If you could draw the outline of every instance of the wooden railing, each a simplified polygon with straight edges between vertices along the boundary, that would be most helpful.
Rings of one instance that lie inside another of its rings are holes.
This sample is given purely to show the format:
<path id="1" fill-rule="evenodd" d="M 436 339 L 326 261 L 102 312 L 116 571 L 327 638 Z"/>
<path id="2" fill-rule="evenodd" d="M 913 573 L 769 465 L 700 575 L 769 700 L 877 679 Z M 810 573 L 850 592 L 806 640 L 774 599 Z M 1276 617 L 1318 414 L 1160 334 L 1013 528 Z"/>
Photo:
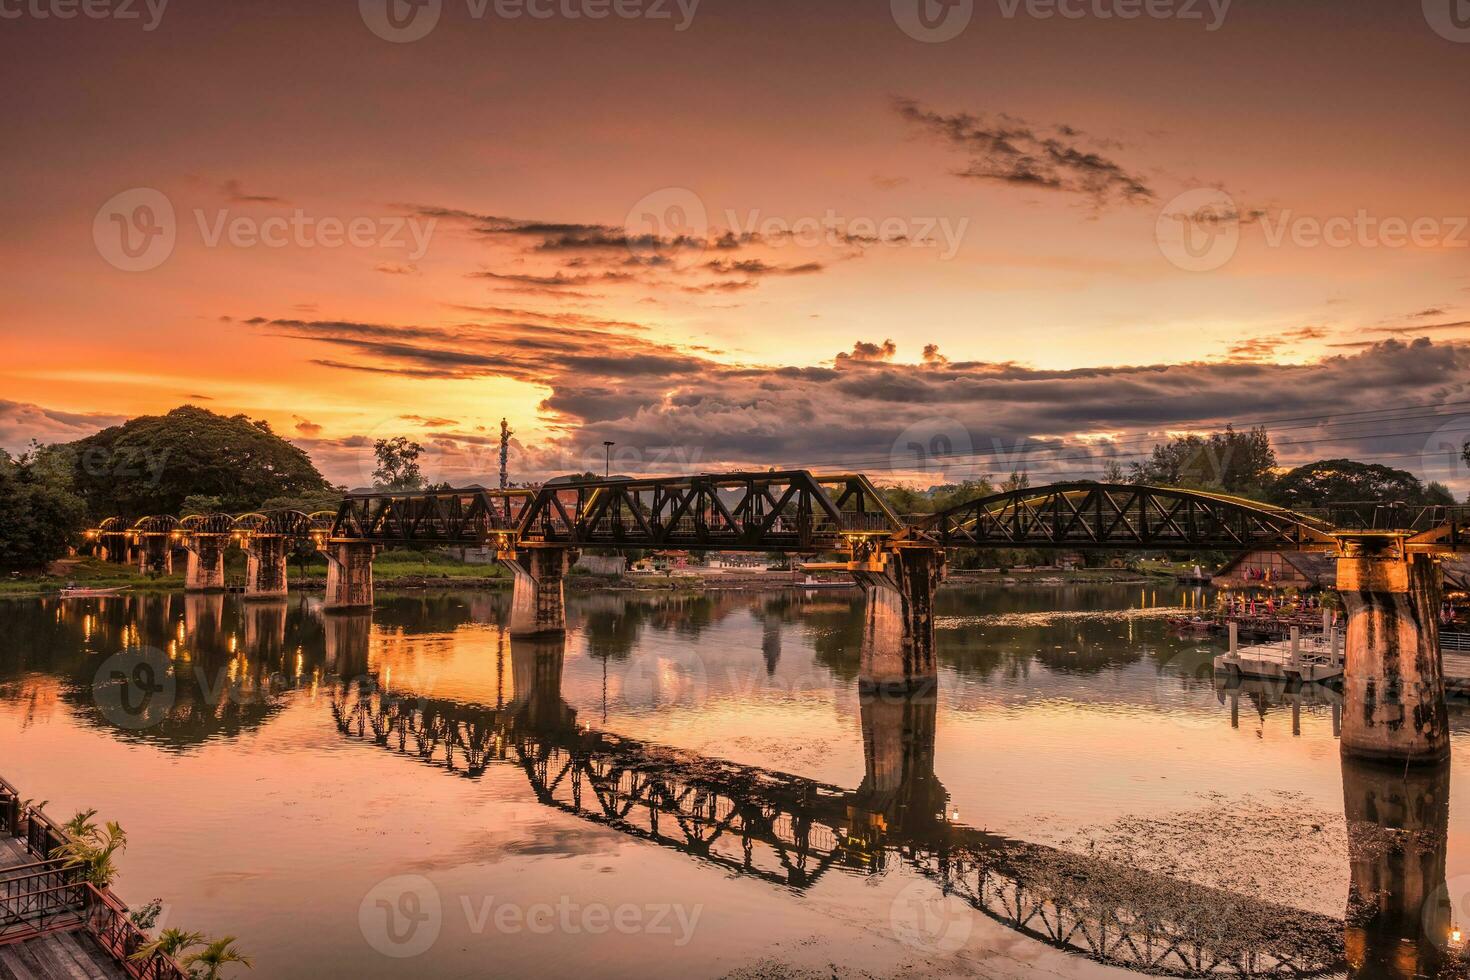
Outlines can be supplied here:
<path id="1" fill-rule="evenodd" d="M 21 816 L 21 798 L 18 790 L 2 778 L 0 778 L 0 832 L 12 836 L 16 836 Z"/>
<path id="2" fill-rule="evenodd" d="M 40 884 L 47 879 L 38 875 L 17 879 L 15 891 L 7 889 L 0 897 L 0 944 L 31 938 L 55 931 L 75 929 L 84 925 L 87 903 L 86 884 L 74 881 L 48 885 Z"/>
<path id="3" fill-rule="evenodd" d="M 145 958 L 133 959 L 134 955 L 150 941 L 131 919 L 127 908 L 110 893 L 87 883 L 87 911 L 85 927 L 101 946 L 119 962 L 128 976 L 137 980 L 190 980 L 189 975 L 173 958 L 156 951 Z"/>
<path id="4" fill-rule="evenodd" d="M 1441 650 L 1470 652 L 1470 634 L 1447 632 L 1442 631 L 1439 635 L 1440 646 Z"/>
<path id="5" fill-rule="evenodd" d="M 157 951 L 135 960 L 133 956 L 151 941 L 132 919 L 128 907 L 109 890 L 83 880 L 81 869 L 51 855 L 68 840 L 64 830 L 39 809 L 23 807 L 18 789 L 0 778 L 0 833 L 13 837 L 24 835 L 27 850 L 39 860 L 31 864 L 0 870 L 0 945 L 56 931 L 84 929 L 116 960 L 126 976 L 139 980 L 191 980 L 190 975 L 175 959 Z"/>

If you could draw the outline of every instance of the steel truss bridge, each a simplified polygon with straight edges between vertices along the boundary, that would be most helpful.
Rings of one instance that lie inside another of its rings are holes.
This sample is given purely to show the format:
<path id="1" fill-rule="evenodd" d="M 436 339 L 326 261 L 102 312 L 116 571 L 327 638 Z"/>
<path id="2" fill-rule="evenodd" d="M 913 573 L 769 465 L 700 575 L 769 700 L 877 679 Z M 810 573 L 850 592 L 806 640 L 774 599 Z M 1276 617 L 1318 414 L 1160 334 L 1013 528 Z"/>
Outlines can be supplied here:
<path id="1" fill-rule="evenodd" d="M 540 803 L 634 837 L 685 853 L 719 868 L 800 891 L 811 887 L 834 865 L 863 873 L 880 872 L 896 857 L 1001 925 L 1063 950 L 1126 969 L 1174 977 L 1249 976 L 1318 976 L 1344 972 L 1343 921 L 1168 877 L 1144 874 L 1115 863 L 1005 838 L 945 821 L 930 808 L 922 829 L 873 813 L 874 795 L 577 727 L 570 707 L 540 708 L 541 720 L 558 715 L 561 724 L 532 723 L 537 708 L 524 703 L 493 709 L 444 700 L 385 695 L 370 679 L 333 686 L 331 707 L 340 733 L 463 776 L 478 779 L 493 763 L 518 766 Z"/>
<path id="2" fill-rule="evenodd" d="M 1444 553 L 1469 549 L 1470 507 L 1345 504 L 1324 510 L 1296 511 L 1237 497 L 1177 488 L 1078 482 L 1023 489 L 979 498 L 931 515 L 903 516 L 894 512 L 868 477 L 851 474 L 825 476 L 796 470 L 554 484 L 532 489 L 471 489 L 421 492 L 365 492 L 345 496 L 336 512 L 146 517 L 132 524 L 111 517 L 87 535 L 101 541 L 205 535 L 241 540 L 271 536 L 316 541 L 492 547 L 504 555 L 535 546 L 807 552 L 871 550 L 875 547 L 1184 550 L 1338 550 L 1341 538 L 1380 534 L 1401 543 L 1405 550 Z"/>
<path id="3" fill-rule="evenodd" d="M 256 538 L 281 538 L 306 541 L 313 539 L 324 542 L 329 534 L 336 516 L 331 510 L 309 514 L 293 510 L 279 510 L 262 513 L 252 512 L 237 516 L 219 513 L 187 516 L 149 515 L 130 523 L 121 517 L 110 517 L 86 532 L 87 538 L 106 544 L 124 543 L 137 546 L 151 539 L 165 539 L 174 542 L 200 537 L 230 538 L 241 542 Z"/>

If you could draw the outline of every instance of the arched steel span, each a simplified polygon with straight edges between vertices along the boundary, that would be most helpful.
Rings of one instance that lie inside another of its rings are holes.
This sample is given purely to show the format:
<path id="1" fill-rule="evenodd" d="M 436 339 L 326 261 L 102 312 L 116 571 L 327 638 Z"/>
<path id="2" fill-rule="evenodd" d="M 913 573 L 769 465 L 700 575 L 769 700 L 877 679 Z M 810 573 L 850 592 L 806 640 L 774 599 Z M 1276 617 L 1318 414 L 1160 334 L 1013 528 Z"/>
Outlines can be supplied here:
<path id="1" fill-rule="evenodd" d="M 134 523 L 130 532 L 136 536 L 169 536 L 179 528 L 181 522 L 178 518 L 168 515 L 156 515 L 140 518 Z"/>
<path id="2" fill-rule="evenodd" d="M 331 709 L 340 733 L 476 779 L 496 761 L 521 767 L 540 803 L 734 871 L 786 887 L 807 888 L 835 864 L 878 872 L 894 853 L 993 920 L 1039 941 L 1110 965 L 1167 976 L 1319 976 L 1343 972 L 1343 923 L 1338 920 L 1163 876 L 1142 875 L 1116 864 L 937 821 L 923 834 L 893 824 L 881 840 L 853 822 L 870 801 L 857 791 L 567 725 L 549 729 L 525 724 L 523 705 L 494 709 L 402 694 L 387 697 L 370 682 L 332 687 Z"/>
<path id="3" fill-rule="evenodd" d="M 1010 491 L 970 501 L 918 521 L 917 531 L 945 547 L 1006 547 L 1083 549 L 1094 548 L 1123 548 L 1237 550 L 1256 548 L 1300 550 L 1335 550 L 1337 528 L 1320 518 L 1242 498 L 1199 491 L 1147 486 L 1075 482 Z"/>
<path id="4" fill-rule="evenodd" d="M 292 510 L 279 510 L 263 513 L 247 513 L 234 519 L 231 526 L 232 533 L 260 537 L 284 537 L 304 539 L 310 537 L 315 529 L 312 518 L 303 512 Z"/>
<path id="5" fill-rule="evenodd" d="M 209 514 L 196 514 L 183 517 L 180 521 L 180 530 L 188 535 L 227 536 L 231 534 L 234 518 L 227 514 L 213 513 Z"/>

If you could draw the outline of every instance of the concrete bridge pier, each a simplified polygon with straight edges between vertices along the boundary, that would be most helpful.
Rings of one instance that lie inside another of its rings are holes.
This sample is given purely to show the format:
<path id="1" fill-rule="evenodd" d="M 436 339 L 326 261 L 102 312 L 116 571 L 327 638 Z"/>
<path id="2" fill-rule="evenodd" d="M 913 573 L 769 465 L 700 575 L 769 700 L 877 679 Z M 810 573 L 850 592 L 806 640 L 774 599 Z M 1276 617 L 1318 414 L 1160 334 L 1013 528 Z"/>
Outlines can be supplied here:
<path id="1" fill-rule="evenodd" d="M 1341 752 L 1348 757 L 1407 765 L 1441 763 L 1450 753 L 1448 720 L 1438 634 L 1438 618 L 1443 596 L 1442 571 L 1431 555 L 1402 555 L 1400 540 L 1379 537 L 1344 541 L 1336 580 L 1347 610 Z"/>
<path id="2" fill-rule="evenodd" d="M 225 590 L 224 563 L 225 539 L 215 535 L 191 535 L 184 538 L 184 546 L 187 552 L 185 592 L 221 592 Z"/>
<path id="3" fill-rule="evenodd" d="M 372 563 L 377 548 L 373 543 L 358 541 L 335 541 L 327 544 L 324 550 L 328 563 L 325 609 L 329 611 L 371 609 L 374 601 Z M 284 579 L 284 558 L 281 572 Z"/>
<path id="4" fill-rule="evenodd" d="M 139 572 L 143 574 L 171 574 L 173 570 L 173 551 L 172 542 L 168 536 L 149 535 L 143 537 L 136 549 Z"/>
<path id="5" fill-rule="evenodd" d="M 564 579 L 578 555 L 568 548 L 530 548 L 518 552 L 514 558 L 502 558 L 499 562 L 513 574 L 513 593 L 509 629 L 511 637 L 524 638 L 564 634 L 566 628 L 565 613 Z"/>
<path id="6" fill-rule="evenodd" d="M 1342 759 L 1343 788 L 1349 839 L 1350 879 L 1344 931 L 1344 950 L 1351 977 L 1406 979 L 1439 976 L 1450 957 L 1453 899 L 1446 884 L 1446 856 L 1449 815 L 1450 765 L 1446 762 L 1430 767 L 1407 767 Z"/>
<path id="7" fill-rule="evenodd" d="M 512 638 L 510 645 L 514 696 L 509 708 L 518 723 L 533 731 L 563 731 L 573 729 L 576 723 L 576 710 L 563 699 L 561 690 L 566 642 L 562 634 L 532 638 Z"/>
<path id="8" fill-rule="evenodd" d="M 247 541 L 244 547 L 247 556 L 246 579 L 244 598 L 248 600 L 284 598 L 287 594 L 287 540 L 280 537 L 254 537 Z"/>
<path id="9" fill-rule="evenodd" d="M 946 571 L 946 556 L 940 548 L 903 548 L 888 552 L 874 553 L 869 560 L 850 563 L 849 567 L 864 593 L 866 606 L 859 679 L 863 690 L 905 691 L 933 684 L 937 678 L 933 612 L 934 594 Z"/>

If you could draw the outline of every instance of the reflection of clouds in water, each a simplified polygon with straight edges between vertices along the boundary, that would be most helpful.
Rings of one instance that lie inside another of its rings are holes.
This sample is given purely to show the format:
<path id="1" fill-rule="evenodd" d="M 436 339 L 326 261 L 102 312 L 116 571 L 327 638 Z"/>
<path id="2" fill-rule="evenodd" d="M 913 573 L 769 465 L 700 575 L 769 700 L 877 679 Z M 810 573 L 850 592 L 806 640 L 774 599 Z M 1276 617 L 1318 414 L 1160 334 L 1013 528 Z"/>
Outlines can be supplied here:
<path id="1" fill-rule="evenodd" d="M 408 870 L 422 874 L 455 870 L 470 864 L 496 864 L 510 859 L 544 857 L 565 858 L 615 854 L 628 838 L 612 828 L 571 822 L 576 818 L 568 817 L 564 820 L 518 819 L 506 823 L 513 831 L 488 833 L 440 856 L 414 863 Z"/>
<path id="2" fill-rule="evenodd" d="M 1063 622 L 1087 620 L 1116 621 L 1163 618 L 1195 611 L 1183 606 L 1172 606 L 1141 609 L 1113 610 L 1080 610 L 1019 613 L 1005 613 L 975 616 L 936 616 L 936 629 L 955 629 L 976 626 L 1025 627 L 1045 626 Z"/>

